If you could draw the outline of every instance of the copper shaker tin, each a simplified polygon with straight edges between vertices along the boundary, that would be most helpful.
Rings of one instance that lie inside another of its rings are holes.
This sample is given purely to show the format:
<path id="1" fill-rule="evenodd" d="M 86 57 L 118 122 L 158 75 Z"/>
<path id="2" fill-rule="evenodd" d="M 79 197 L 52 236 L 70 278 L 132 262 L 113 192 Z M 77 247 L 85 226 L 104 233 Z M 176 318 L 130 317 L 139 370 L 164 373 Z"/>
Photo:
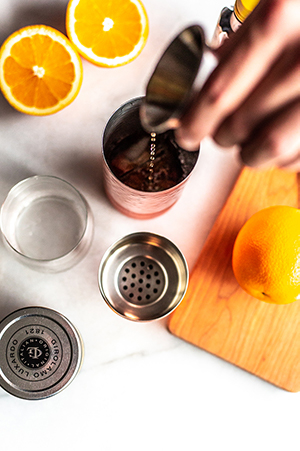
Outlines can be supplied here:
<path id="1" fill-rule="evenodd" d="M 153 138 L 141 125 L 139 112 L 143 97 L 130 100 L 119 108 L 111 117 L 106 126 L 103 137 L 103 166 L 104 186 L 107 196 L 115 208 L 128 216 L 144 219 L 151 218 L 163 214 L 178 200 L 185 185 L 198 159 L 199 151 L 189 152 L 182 149 L 175 142 L 172 131 L 168 131 Z M 155 161 L 152 164 L 153 181 L 151 186 L 147 185 L 151 169 L 151 159 Z M 151 151 L 156 145 L 156 157 L 151 157 Z"/>

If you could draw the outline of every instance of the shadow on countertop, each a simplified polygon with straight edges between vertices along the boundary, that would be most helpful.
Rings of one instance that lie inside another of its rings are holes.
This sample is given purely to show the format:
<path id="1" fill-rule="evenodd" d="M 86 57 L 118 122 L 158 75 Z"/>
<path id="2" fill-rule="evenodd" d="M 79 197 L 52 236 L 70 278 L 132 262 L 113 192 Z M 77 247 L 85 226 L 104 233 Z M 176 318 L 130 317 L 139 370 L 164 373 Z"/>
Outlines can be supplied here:
<path id="1" fill-rule="evenodd" d="M 100 146 L 85 152 L 80 153 L 78 152 L 74 153 L 73 157 L 60 162 L 58 170 L 62 172 L 64 177 L 69 181 L 77 185 L 80 190 L 82 190 L 92 196 L 104 198 L 106 197 L 104 192 L 102 172 L 102 166 L 103 162 L 101 156 L 101 148 Z"/>
<path id="2" fill-rule="evenodd" d="M 26 304 L 21 300 L 17 300 L 7 293 L 6 293 L 1 297 L 0 304 L 0 322 L 10 314 L 15 311 L 21 308 L 26 307 Z"/>
<path id="3" fill-rule="evenodd" d="M 0 118 L 9 117 L 13 115 L 20 115 L 23 113 L 21 113 L 11 106 L 7 100 L 6 100 L 1 91 L 0 92 Z"/>
<path id="4" fill-rule="evenodd" d="M 45 1 L 41 0 L 38 5 L 35 3 L 30 6 L 30 1 L 26 1 L 26 5 L 17 5 L 10 18 L 6 23 L 1 23 L 0 19 L 0 46 L 9 35 L 23 27 L 31 25 L 43 24 L 55 28 L 65 34 L 65 17 L 68 0 L 61 1 L 57 0 Z"/>

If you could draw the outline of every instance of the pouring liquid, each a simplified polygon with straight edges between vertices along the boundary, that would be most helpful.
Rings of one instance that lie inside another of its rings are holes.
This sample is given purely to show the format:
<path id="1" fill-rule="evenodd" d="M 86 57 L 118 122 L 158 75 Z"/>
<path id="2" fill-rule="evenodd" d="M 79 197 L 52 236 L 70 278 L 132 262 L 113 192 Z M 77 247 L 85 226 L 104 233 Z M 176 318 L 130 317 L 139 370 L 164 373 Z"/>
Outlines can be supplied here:
<path id="1" fill-rule="evenodd" d="M 186 151 L 178 147 L 173 138 L 173 132 L 169 131 L 158 135 L 153 132 L 150 134 L 143 130 L 140 122 L 138 109 L 134 109 L 126 114 L 126 118 L 114 132 L 107 139 L 105 145 L 105 154 L 106 160 L 113 174 L 123 183 L 130 187 L 140 191 L 153 192 L 162 191 L 170 188 L 176 185 L 186 178 L 192 170 L 196 163 L 199 152 L 192 152 Z"/>

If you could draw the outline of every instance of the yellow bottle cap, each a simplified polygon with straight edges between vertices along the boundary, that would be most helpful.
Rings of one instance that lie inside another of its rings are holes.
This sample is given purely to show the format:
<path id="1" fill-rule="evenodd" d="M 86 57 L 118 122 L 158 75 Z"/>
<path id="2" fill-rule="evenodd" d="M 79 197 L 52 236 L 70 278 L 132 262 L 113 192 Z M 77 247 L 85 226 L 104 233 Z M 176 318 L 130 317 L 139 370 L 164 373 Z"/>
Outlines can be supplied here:
<path id="1" fill-rule="evenodd" d="M 246 18 L 252 11 L 259 2 L 259 0 L 236 0 L 234 8 L 234 13 L 237 18 L 240 22 L 243 22 Z"/>

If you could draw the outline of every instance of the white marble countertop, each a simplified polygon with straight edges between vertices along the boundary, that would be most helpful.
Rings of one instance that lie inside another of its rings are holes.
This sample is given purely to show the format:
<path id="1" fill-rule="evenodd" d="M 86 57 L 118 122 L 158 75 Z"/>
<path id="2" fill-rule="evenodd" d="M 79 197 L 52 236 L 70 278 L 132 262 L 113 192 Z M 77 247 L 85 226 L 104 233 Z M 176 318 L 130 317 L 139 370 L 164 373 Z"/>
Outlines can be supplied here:
<path id="1" fill-rule="evenodd" d="M 145 49 L 135 61 L 118 69 L 101 69 L 85 61 L 83 86 L 76 100 L 61 112 L 48 117 L 31 117 L 15 112 L 0 95 L 0 203 L 15 183 L 31 175 L 46 174 L 60 177 L 74 184 L 86 197 L 93 211 L 95 222 L 94 239 L 89 253 L 77 266 L 63 273 L 45 274 L 29 269 L 16 261 L 0 243 L 0 318 L 21 307 L 32 305 L 49 307 L 60 312 L 76 325 L 82 334 L 85 346 L 85 357 L 81 371 L 69 387 L 54 397 L 39 402 L 19 400 L 0 389 L 0 451 L 37 448 L 62 450 L 81 449 L 146 451 L 151 450 L 283 450 L 299 450 L 299 394 L 288 393 L 173 336 L 167 330 L 166 319 L 144 324 L 135 323 L 121 318 L 111 311 L 101 297 L 97 282 L 98 267 L 105 250 L 116 240 L 131 232 L 147 230 L 164 235 L 176 243 L 184 254 L 191 270 L 213 223 L 231 188 L 240 169 L 234 152 L 224 152 L 208 140 L 203 141 L 200 160 L 178 203 L 163 216 L 150 220 L 135 220 L 120 214 L 109 203 L 103 192 L 101 164 L 101 141 L 104 127 L 111 114 L 125 101 L 144 94 L 146 83 L 158 58 L 168 42 L 185 26 L 200 22 L 210 37 L 223 4 L 222 0 L 144 0 L 150 22 L 150 35 Z M 12 32 L 24 25 L 43 23 L 62 29 L 67 0 L 0 0 L 0 43 Z"/>

